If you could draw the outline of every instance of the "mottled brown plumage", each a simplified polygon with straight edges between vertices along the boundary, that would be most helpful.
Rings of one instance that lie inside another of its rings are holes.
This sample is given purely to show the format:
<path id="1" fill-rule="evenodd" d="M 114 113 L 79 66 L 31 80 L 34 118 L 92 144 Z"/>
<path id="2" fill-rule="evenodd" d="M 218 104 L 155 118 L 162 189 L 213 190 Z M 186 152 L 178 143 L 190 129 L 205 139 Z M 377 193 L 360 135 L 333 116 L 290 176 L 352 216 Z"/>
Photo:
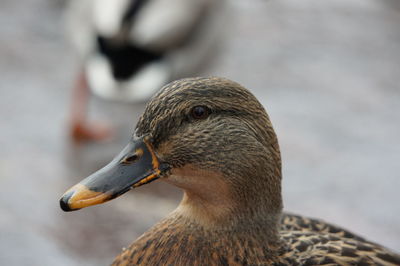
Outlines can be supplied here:
<path id="1" fill-rule="evenodd" d="M 278 142 L 270 121 L 263 107 L 250 92 L 236 83 L 222 78 L 193 78 L 176 81 L 166 86 L 152 98 L 138 124 L 135 132 L 136 136 L 151 136 L 154 149 L 161 161 L 170 164 L 171 170 L 161 179 L 185 190 L 184 197 L 177 209 L 134 242 L 115 259 L 114 265 L 323 265 L 400 265 L 400 256 L 382 247 L 335 226 L 316 220 L 289 214 L 282 214 L 281 181 L 281 162 Z M 192 115 L 192 109 L 197 106 L 205 107 L 208 115 L 199 119 Z"/>

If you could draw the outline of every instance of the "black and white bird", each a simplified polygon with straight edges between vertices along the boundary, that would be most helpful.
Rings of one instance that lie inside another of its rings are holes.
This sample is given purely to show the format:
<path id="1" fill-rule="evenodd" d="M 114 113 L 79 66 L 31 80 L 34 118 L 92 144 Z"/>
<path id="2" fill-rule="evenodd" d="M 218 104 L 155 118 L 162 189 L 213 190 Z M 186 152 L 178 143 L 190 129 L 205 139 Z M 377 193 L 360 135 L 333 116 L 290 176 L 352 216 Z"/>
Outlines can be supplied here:
<path id="1" fill-rule="evenodd" d="M 72 137 L 77 138 L 100 138 L 104 135 L 102 129 L 91 130 L 86 120 L 86 107 L 89 93 L 89 89 L 97 96 L 107 99 L 134 102 L 142 102 L 148 100 L 153 93 L 163 85 L 174 79 L 192 74 L 202 65 L 212 49 L 218 42 L 227 17 L 225 1 L 203 0 L 74 0 L 69 3 L 66 16 L 68 37 L 71 41 L 80 61 L 80 69 L 75 88 L 73 100 L 72 129 Z"/>

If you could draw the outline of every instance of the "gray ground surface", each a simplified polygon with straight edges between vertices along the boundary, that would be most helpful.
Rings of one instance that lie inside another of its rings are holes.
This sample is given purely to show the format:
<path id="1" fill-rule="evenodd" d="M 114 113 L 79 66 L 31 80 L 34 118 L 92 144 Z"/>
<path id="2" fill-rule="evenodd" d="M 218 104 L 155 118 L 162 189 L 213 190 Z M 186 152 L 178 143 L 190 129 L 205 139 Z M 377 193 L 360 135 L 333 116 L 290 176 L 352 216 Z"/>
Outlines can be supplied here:
<path id="1" fill-rule="evenodd" d="M 395 1 L 371 0 L 308 0 L 232 1 L 232 18 L 224 48 L 216 61 L 202 75 L 220 75 L 236 80 L 252 90 L 268 110 L 279 136 L 283 155 L 285 209 L 292 211 L 329 220 L 400 252 L 400 161 L 400 107 L 400 3 Z M 131 129 L 143 109 L 143 105 L 124 105 L 93 99 L 91 117 L 112 122 L 118 129 L 115 141 L 103 144 L 91 144 L 77 147 L 70 144 L 66 134 L 71 82 L 75 73 L 76 61 L 70 48 L 64 40 L 62 29 L 62 8 L 55 3 L 44 0 L 19 1 L 3 0 L 0 4 L 0 185 L 0 264 L 6 265 L 106 265 L 126 245 L 176 206 L 181 192 L 159 182 L 143 187 L 107 204 L 72 213 L 63 213 L 58 207 L 58 199 L 67 188 L 104 164 L 122 147 L 129 137 Z"/>

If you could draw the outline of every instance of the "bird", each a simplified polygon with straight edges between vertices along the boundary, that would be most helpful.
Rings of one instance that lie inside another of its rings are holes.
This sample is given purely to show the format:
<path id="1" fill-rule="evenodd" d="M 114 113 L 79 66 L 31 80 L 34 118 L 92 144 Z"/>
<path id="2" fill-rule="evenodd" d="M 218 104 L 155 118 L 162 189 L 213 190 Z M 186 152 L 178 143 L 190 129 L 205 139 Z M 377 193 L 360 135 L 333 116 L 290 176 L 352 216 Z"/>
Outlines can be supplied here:
<path id="1" fill-rule="evenodd" d="M 178 80 L 166 85 L 151 98 L 138 122 L 128 145 L 107 165 L 68 190 L 60 199 L 60 207 L 65 211 L 72 211 L 111 200 L 132 189 L 157 180 L 163 181 L 182 189 L 184 193 L 181 202 L 175 210 L 147 231 L 116 257 L 112 265 L 400 265 L 400 255 L 391 250 L 344 229 L 321 220 L 284 212 L 281 188 L 282 175 L 279 143 L 268 114 L 262 105 L 250 91 L 236 82 L 220 77 L 197 77 Z"/>
<path id="2" fill-rule="evenodd" d="M 73 86 L 70 135 L 76 140 L 100 140 L 111 134 L 109 128 L 100 125 L 87 122 L 87 107 L 91 90 L 95 96 L 108 100 L 128 102 L 141 102 L 146 101 L 163 85 L 177 78 L 186 76 L 197 71 L 212 54 L 213 48 L 217 47 L 222 38 L 222 34 L 228 15 L 224 0 L 215 1 L 211 0 L 94 0 L 81 1 L 73 0 L 68 3 L 65 16 L 67 37 L 75 51 L 79 63 L 78 72 Z"/>

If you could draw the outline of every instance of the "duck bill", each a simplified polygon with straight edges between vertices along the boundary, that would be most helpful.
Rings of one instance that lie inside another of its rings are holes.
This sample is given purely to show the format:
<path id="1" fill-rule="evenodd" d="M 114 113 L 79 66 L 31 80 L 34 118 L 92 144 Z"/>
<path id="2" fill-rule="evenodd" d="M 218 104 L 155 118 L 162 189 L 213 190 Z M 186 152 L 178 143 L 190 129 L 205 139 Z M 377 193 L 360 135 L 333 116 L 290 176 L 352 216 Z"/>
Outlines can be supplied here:
<path id="1" fill-rule="evenodd" d="M 65 192 L 60 201 L 60 206 L 63 211 L 71 211 L 106 202 L 119 196 L 133 188 L 146 184 L 155 180 L 169 170 L 169 166 L 159 161 L 150 142 L 149 138 L 133 138 L 125 148 L 107 165 L 83 180 Z"/>

